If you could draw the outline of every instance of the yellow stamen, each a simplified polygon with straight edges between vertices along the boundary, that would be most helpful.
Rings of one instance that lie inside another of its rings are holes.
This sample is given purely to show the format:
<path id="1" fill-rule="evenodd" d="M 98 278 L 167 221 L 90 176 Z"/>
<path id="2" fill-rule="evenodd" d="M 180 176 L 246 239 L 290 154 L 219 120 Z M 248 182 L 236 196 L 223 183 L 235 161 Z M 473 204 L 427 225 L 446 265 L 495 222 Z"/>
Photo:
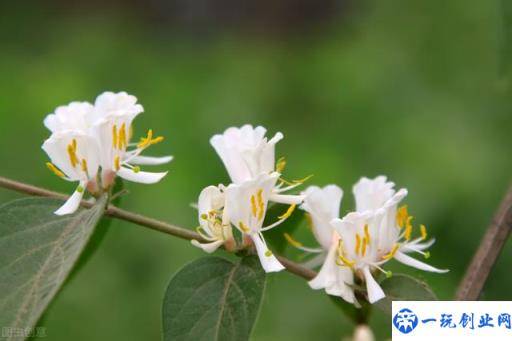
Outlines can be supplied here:
<path id="1" fill-rule="evenodd" d="M 294 211 L 296 207 L 296 204 L 292 204 L 287 210 L 286 212 L 278 217 L 279 220 L 283 220 L 286 219 L 291 216 L 291 215 Z"/>
<path id="2" fill-rule="evenodd" d="M 79 162 L 78 159 L 76 155 L 76 144 L 72 143 L 68 145 L 67 150 L 70 162 L 74 169 Z"/>
<path id="3" fill-rule="evenodd" d="M 116 171 L 119 171 L 120 169 L 120 157 L 118 156 L 116 156 L 114 160 L 114 166 Z"/>
<path id="4" fill-rule="evenodd" d="M 155 144 L 162 142 L 164 139 L 165 138 L 161 136 L 159 137 L 153 138 L 153 132 L 151 128 L 150 130 L 148 130 L 147 136 L 140 139 L 140 141 L 137 146 L 138 148 L 143 149 Z"/>
<path id="5" fill-rule="evenodd" d="M 421 224 L 420 227 L 421 236 L 422 240 L 425 240 L 427 237 L 427 230 L 425 226 L 426 225 Z"/>
<path id="6" fill-rule="evenodd" d="M 389 253 L 383 256 L 382 257 L 383 260 L 387 260 L 392 258 L 395 255 L 398 250 L 400 245 L 399 244 L 395 244 Z"/>
<path id="7" fill-rule="evenodd" d="M 397 214 L 396 218 L 397 224 L 400 229 L 404 227 L 408 217 L 409 216 L 408 213 L 407 205 L 403 205 L 397 210 Z"/>
<path id="8" fill-rule="evenodd" d="M 404 235 L 406 240 L 409 241 L 411 237 L 413 227 L 411 223 L 411 222 L 413 218 L 414 217 L 410 216 L 407 219 L 406 224 L 405 231 Z"/>
<path id="9" fill-rule="evenodd" d="M 112 145 L 114 149 L 117 148 L 118 138 L 117 130 L 117 126 L 114 124 L 112 128 Z"/>
<path id="10" fill-rule="evenodd" d="M 74 152 L 76 152 L 77 148 L 77 143 L 76 139 L 73 139 L 72 141 L 72 145 L 71 143 Z"/>
<path id="11" fill-rule="evenodd" d="M 368 244 L 371 242 L 370 236 L 368 228 L 369 228 L 367 223 L 364 227 L 364 232 L 365 238 Z"/>
<path id="12" fill-rule="evenodd" d="M 259 208 L 258 216 L 258 220 L 262 220 L 265 212 L 265 203 L 264 205 L 262 194 L 263 190 L 261 189 L 259 189 L 257 193 L 257 200 Z"/>
<path id="13" fill-rule="evenodd" d="M 250 230 L 248 226 L 246 225 L 241 221 L 240 220 L 239 225 L 240 229 L 245 233 L 251 232 L 250 231 Z"/>
<path id="14" fill-rule="evenodd" d="M 284 236 L 288 243 L 297 248 L 299 248 L 303 246 L 303 244 L 291 237 L 291 235 L 287 233 L 284 233 Z"/>
<path id="15" fill-rule="evenodd" d="M 280 157 L 282 158 L 279 158 L 276 164 L 276 166 L 275 168 L 277 173 L 282 173 L 286 166 L 286 161 L 284 157 Z"/>
<path id="16" fill-rule="evenodd" d="M 126 147 L 127 146 L 126 133 L 126 125 L 127 124 L 123 123 L 119 131 L 118 142 L 118 149 L 122 149 Z"/>
<path id="17" fill-rule="evenodd" d="M 341 260 L 343 264 L 351 268 L 355 265 L 355 262 L 353 261 L 351 261 L 344 256 L 340 254 L 338 256 L 339 260 Z"/>
<path id="18" fill-rule="evenodd" d="M 364 237 L 363 240 L 362 244 L 362 248 L 361 252 L 362 256 L 365 256 L 366 251 L 366 247 L 368 243 L 368 241 L 366 237 Z"/>
<path id="19" fill-rule="evenodd" d="M 60 171 L 57 167 L 50 162 L 47 162 L 46 165 L 48 168 L 50 170 L 56 175 L 59 177 L 63 178 L 65 177 L 64 173 Z"/>
<path id="20" fill-rule="evenodd" d="M 88 173 L 88 169 L 87 162 L 85 159 L 82 159 L 81 163 L 81 167 L 83 172 Z"/>
<path id="21" fill-rule="evenodd" d="M 361 246 L 361 239 L 359 234 L 356 234 L 356 238 L 355 253 L 358 254 L 359 254 L 359 253 Z"/>
<path id="22" fill-rule="evenodd" d="M 257 209 L 256 200 L 254 195 L 252 195 L 250 200 L 251 202 L 252 213 L 255 218 L 257 215 Z"/>

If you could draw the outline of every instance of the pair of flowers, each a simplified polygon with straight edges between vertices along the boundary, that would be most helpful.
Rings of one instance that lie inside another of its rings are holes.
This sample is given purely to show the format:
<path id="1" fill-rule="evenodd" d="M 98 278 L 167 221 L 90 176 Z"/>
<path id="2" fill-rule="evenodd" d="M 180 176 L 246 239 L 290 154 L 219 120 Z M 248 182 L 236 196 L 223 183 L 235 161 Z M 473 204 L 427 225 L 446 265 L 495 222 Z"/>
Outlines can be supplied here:
<path id="1" fill-rule="evenodd" d="M 297 204 L 303 203 L 304 195 L 288 195 L 283 193 L 299 185 L 301 181 L 289 183 L 281 178 L 281 172 L 284 167 L 283 159 L 275 165 L 275 144 L 283 138 L 282 133 L 277 133 L 269 140 L 265 137 L 266 129 L 260 126 L 254 128 L 250 125 L 245 125 L 240 128 L 233 127 L 229 128 L 222 134 L 216 135 L 211 138 L 210 142 L 223 162 L 231 179 L 232 183 L 228 185 L 208 186 L 201 191 L 198 201 L 199 226 L 198 231 L 207 242 L 203 244 L 193 239 L 192 244 L 209 253 L 213 252 L 223 244 L 227 250 L 236 250 L 237 242 L 234 237 L 232 226 L 239 230 L 242 236 L 242 247 L 247 247 L 254 244 L 262 266 L 266 272 L 282 271 L 284 267 L 277 259 L 269 249 L 263 236 L 263 232 L 272 229 L 287 219 L 293 212 Z M 275 221 L 263 227 L 269 203 L 286 204 L 290 206 Z"/>
<path id="2" fill-rule="evenodd" d="M 407 206 L 397 207 L 407 194 L 407 189 L 394 190 L 395 183 L 387 181 L 386 177 L 380 176 L 373 179 L 363 178 L 352 188 L 357 209 L 340 219 L 339 214 L 343 191 L 337 185 L 329 185 L 323 188 L 313 186 L 304 191 L 305 200 L 301 208 L 309 214 L 314 235 L 321 246 L 319 249 L 305 248 L 298 242 L 286 235 L 290 243 L 305 251 L 319 253 L 318 260 L 322 260 L 323 264 L 318 274 L 309 284 L 313 289 L 324 289 L 328 294 L 342 297 L 345 301 L 358 305 L 354 290 L 355 282 L 365 283 L 369 303 L 374 303 L 386 296 L 372 274 L 377 270 L 390 277 L 392 272 L 382 269 L 383 265 L 392 259 L 421 270 L 442 273 L 449 270 L 440 270 L 409 256 L 410 253 L 418 253 L 429 259 L 430 254 L 426 250 L 434 243 L 434 239 L 427 240 L 427 228 L 423 225 L 419 225 L 419 236 L 413 239 L 413 217 L 408 214 Z"/>
<path id="3" fill-rule="evenodd" d="M 47 163 L 48 168 L 59 177 L 72 182 L 80 182 L 73 194 L 61 208 L 54 212 L 58 215 L 70 214 L 76 211 L 86 189 L 95 196 L 107 191 L 112 187 L 116 176 L 131 181 L 149 184 L 159 182 L 168 172 L 158 173 L 144 172 L 140 170 L 140 165 L 157 165 L 172 161 L 172 156 L 160 157 L 150 157 L 139 155 L 148 147 L 162 141 L 163 137 L 154 137 L 152 130 L 148 131 L 147 136 L 140 139 L 139 143 L 131 143 L 132 131 L 132 122 L 143 111 L 143 107 L 137 103 L 137 98 L 124 92 L 117 93 L 105 92 L 96 98 L 94 105 L 87 102 L 73 102 L 67 105 L 58 107 L 54 113 L 48 115 L 44 121 L 45 126 L 51 131 L 51 136 L 43 143 L 42 148 L 48 155 L 51 161 Z"/>

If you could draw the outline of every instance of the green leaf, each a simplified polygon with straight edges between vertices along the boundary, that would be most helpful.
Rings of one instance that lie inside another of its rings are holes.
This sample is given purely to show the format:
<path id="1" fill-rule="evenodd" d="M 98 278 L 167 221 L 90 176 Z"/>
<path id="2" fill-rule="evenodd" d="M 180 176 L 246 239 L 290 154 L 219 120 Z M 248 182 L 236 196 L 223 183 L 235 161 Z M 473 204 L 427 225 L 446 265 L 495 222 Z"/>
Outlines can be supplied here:
<path id="1" fill-rule="evenodd" d="M 103 213 L 106 202 L 106 197 L 102 197 L 91 209 L 80 209 L 76 214 L 65 216 L 57 216 L 52 213 L 63 203 L 58 200 L 42 198 L 29 198 L 17 200 L 0 206 L 0 327 L 9 328 L 13 331 L 12 335 L 6 337 L 7 340 L 23 340 L 20 330 L 33 328 L 42 314 L 58 291 L 67 277 Z"/>
<path id="2" fill-rule="evenodd" d="M 180 270 L 171 280 L 167 288 L 163 303 L 162 315 L 163 319 L 163 335 L 165 341 L 186 340 L 198 341 L 203 340 L 248 340 L 256 320 L 261 304 L 266 281 L 266 276 L 260 265 L 257 256 L 248 256 L 242 258 L 235 263 L 219 257 L 205 257 L 190 263 Z"/>
<path id="3" fill-rule="evenodd" d="M 385 298 L 375 303 L 376 306 L 383 311 L 391 315 L 391 305 L 392 301 L 411 301 L 413 300 L 418 301 L 437 300 L 437 297 L 425 282 L 419 280 L 404 274 L 396 274 L 389 278 L 383 280 L 380 284 L 386 295 Z"/>

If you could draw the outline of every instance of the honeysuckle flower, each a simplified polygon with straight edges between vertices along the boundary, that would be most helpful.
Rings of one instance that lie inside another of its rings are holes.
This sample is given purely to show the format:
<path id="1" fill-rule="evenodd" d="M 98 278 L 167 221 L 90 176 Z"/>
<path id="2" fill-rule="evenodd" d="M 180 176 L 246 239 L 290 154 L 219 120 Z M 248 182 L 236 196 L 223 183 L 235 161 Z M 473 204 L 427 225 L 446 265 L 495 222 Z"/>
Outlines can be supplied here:
<path id="1" fill-rule="evenodd" d="M 278 132 L 269 140 L 265 136 L 267 130 L 263 127 L 259 126 L 255 128 L 248 124 L 241 127 L 231 127 L 226 129 L 224 133 L 215 135 L 211 138 L 210 142 L 223 162 L 233 183 L 238 184 L 255 179 L 262 174 L 269 174 L 275 171 L 281 172 L 285 164 L 284 159 L 281 159 L 276 168 L 275 159 L 275 145 L 284 137 L 282 133 Z M 303 180 L 288 183 L 281 179 L 279 185 L 275 185 L 270 193 L 269 200 L 274 202 L 286 204 L 299 204 L 304 198 L 299 195 L 287 195 L 283 193 L 301 184 Z"/>
<path id="2" fill-rule="evenodd" d="M 331 224 L 332 220 L 339 217 L 339 212 L 343 193 L 342 189 L 335 185 L 328 185 L 323 188 L 312 186 L 308 187 L 303 193 L 306 197 L 300 208 L 306 211 L 310 218 L 312 231 L 321 248 L 317 249 L 305 247 L 286 233 L 285 236 L 292 245 L 306 252 L 319 253 L 323 259 L 323 264 L 316 277 L 309 282 L 310 287 L 316 290 L 323 289 L 330 295 L 341 297 L 348 302 L 357 304 L 352 286 L 353 284 L 353 276 L 350 268 L 338 266 L 338 258 L 337 253 L 339 242 L 339 235 Z"/>
<path id="3" fill-rule="evenodd" d="M 262 233 L 278 225 L 288 218 L 296 207 L 293 203 L 284 214 L 278 217 L 277 221 L 268 226 L 264 227 L 263 226 L 269 199 L 272 195 L 272 191 L 278 181 L 280 174 L 276 172 L 268 174 L 262 173 L 252 180 L 248 180 L 238 184 L 230 184 L 225 190 L 225 210 L 232 224 L 243 234 L 244 238 L 247 237 L 253 242 L 263 268 L 267 272 L 283 271 L 284 267 L 268 248 Z"/>
<path id="4" fill-rule="evenodd" d="M 98 147 L 96 141 L 89 135 L 78 131 L 69 130 L 61 132 L 57 132 L 44 142 L 42 148 L 48 155 L 51 161 L 47 163 L 47 167 L 58 176 L 68 181 L 75 182 L 80 182 L 75 191 L 66 202 L 66 203 L 54 213 L 58 215 L 64 215 L 72 213 L 76 211 L 84 194 L 86 187 L 91 192 L 95 193 L 97 189 L 96 177 L 98 172 L 99 163 L 98 154 Z"/>
<path id="5" fill-rule="evenodd" d="M 169 162 L 173 158 L 169 156 L 160 158 L 141 156 L 141 152 L 151 145 L 162 141 L 162 137 L 154 138 L 151 130 L 133 149 L 128 150 L 131 133 L 131 126 L 133 119 L 144 110 L 135 97 L 122 92 L 116 94 L 111 92 L 106 92 L 98 96 L 94 105 L 86 102 L 73 102 L 68 105 L 59 107 L 45 118 L 44 124 L 53 134 L 44 142 L 42 147 L 50 158 L 51 162 L 47 163 L 48 168 L 58 176 L 68 181 L 79 182 L 77 189 L 64 205 L 54 213 L 61 215 L 73 213 L 78 207 L 86 189 L 94 196 L 110 189 L 117 174 L 127 180 L 144 183 L 154 183 L 160 180 L 166 173 L 152 173 L 140 171 L 139 165 L 151 165 Z"/>
<path id="6" fill-rule="evenodd" d="M 212 253 L 225 243 L 234 243 L 231 225 L 227 215 L 227 210 L 224 210 L 225 202 L 225 195 L 222 187 L 208 186 L 201 191 L 197 204 L 200 226 L 198 232 L 208 243 L 201 243 L 196 240 L 191 241 L 193 245 L 202 249 L 208 253 Z"/>
<path id="7" fill-rule="evenodd" d="M 99 142 L 100 148 L 100 164 L 102 171 L 102 180 L 103 186 L 110 186 L 116 175 L 128 181 L 150 184 L 159 182 L 168 172 L 153 173 L 141 171 L 138 165 L 145 164 L 161 164 L 169 162 L 172 158 L 168 156 L 160 158 L 148 157 L 141 157 L 140 154 L 147 148 L 162 141 L 164 137 L 154 137 L 151 128 L 146 136 L 136 143 L 134 149 L 128 150 L 132 133 L 132 122 L 136 116 L 143 112 L 143 107 L 137 103 L 137 98 L 124 92 L 116 93 L 106 92 L 97 97 L 95 104 L 95 109 L 91 117 L 93 128 L 93 133 Z"/>
<path id="8" fill-rule="evenodd" d="M 357 211 L 349 213 L 341 219 L 333 219 L 331 223 L 340 236 L 337 255 L 340 266 L 351 269 L 353 273 L 365 282 L 369 301 L 372 304 L 386 296 L 372 274 L 376 270 L 383 272 L 388 276 L 392 274 L 382 268 L 383 264 L 393 259 L 420 270 L 443 273 L 449 270 L 441 270 L 408 256 L 407 253 L 416 252 L 428 258 L 430 253 L 423 251 L 433 244 L 434 240 L 427 241 L 427 232 L 424 225 L 420 225 L 420 236 L 413 239 L 412 234 L 413 228 L 412 221 L 413 217 L 408 214 L 406 206 L 400 208 L 396 207 L 407 194 L 407 189 L 394 190 L 394 183 L 390 182 L 383 176 L 372 179 L 362 178 L 353 188 Z"/>

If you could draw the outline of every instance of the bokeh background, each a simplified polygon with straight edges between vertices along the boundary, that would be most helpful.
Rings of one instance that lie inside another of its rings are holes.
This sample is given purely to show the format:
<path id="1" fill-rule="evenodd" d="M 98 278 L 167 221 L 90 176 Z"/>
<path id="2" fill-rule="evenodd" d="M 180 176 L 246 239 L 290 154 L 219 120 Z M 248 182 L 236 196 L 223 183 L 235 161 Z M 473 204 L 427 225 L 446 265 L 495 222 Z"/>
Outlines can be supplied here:
<path id="1" fill-rule="evenodd" d="M 227 127 L 247 123 L 264 125 L 272 135 L 281 130 L 286 138 L 278 144 L 277 155 L 288 157 L 287 178 L 298 178 L 314 173 L 313 184 L 339 183 L 346 191 L 342 214 L 351 209 L 351 186 L 361 176 L 387 175 L 399 185 L 409 189 L 408 205 L 419 222 L 425 223 L 437 239 L 429 262 L 452 270 L 445 275 L 423 273 L 393 265 L 390 269 L 424 278 L 441 299 L 450 299 L 512 176 L 512 123 L 508 61 L 510 33 L 506 24 L 507 2 L 454 0 L 407 1 L 339 0 L 307 1 L 162 0 L 117 2 L 64 0 L 0 3 L 0 175 L 70 193 L 72 185 L 59 180 L 46 169 L 41 143 L 48 135 L 41 120 L 57 106 L 75 100 L 93 100 L 102 90 L 125 91 L 136 95 L 147 111 L 136 120 L 136 135 L 151 127 L 168 138 L 151 153 L 175 155 L 168 177 L 158 186 L 127 184 L 130 194 L 124 198 L 123 207 L 186 227 L 196 227 L 196 213 L 190 206 L 203 186 L 229 181 L 226 172 L 207 140 Z M 44 320 L 48 340 L 159 340 L 161 331 L 161 302 L 167 281 L 182 265 L 204 255 L 184 241 L 123 222 L 114 221 L 99 250 L 60 294 Z M 268 290 L 252 340 L 338 340 L 352 332 L 351 324 L 323 293 L 310 290 L 304 281 L 285 272 L 269 276 Z M 507 245 L 485 288 L 484 299 L 510 300 L 512 247 Z M 379 339 L 390 336 L 389 318 L 376 310 L 370 321 Z M 0 203 L 20 196 L 0 189 Z M 302 239 L 313 243 L 306 230 L 298 232 Z"/>

